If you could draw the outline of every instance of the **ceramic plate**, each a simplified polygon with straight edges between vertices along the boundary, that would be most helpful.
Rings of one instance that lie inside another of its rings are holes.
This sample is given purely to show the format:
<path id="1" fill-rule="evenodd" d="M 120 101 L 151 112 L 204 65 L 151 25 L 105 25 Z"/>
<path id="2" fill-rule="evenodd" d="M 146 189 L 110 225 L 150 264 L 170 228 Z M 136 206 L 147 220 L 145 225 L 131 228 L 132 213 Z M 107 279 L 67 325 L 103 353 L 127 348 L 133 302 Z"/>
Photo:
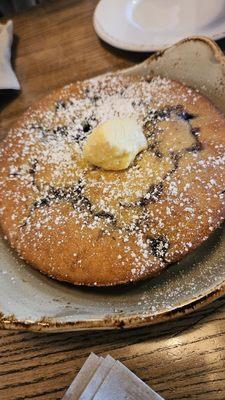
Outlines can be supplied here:
<path id="1" fill-rule="evenodd" d="M 222 38 L 225 34 L 225 0 L 151 0 L 100 0 L 94 14 L 94 26 L 97 33 L 103 40 L 116 47 L 127 50 L 142 51 L 155 51 L 169 46 L 181 39 L 191 35 L 205 35 L 215 39 Z"/>
<path id="2" fill-rule="evenodd" d="M 0 327 L 56 331 L 91 329 L 99 329 L 119 327 L 132 327 L 150 324 L 182 315 L 212 300 L 225 291 L 225 228 L 221 227 L 200 247 L 181 262 L 170 267 L 167 271 L 157 278 L 140 283 L 135 286 L 126 286 L 114 289 L 81 288 L 51 280 L 22 262 L 13 253 L 3 239 L 0 240 Z M 123 71 L 126 75 L 136 73 L 157 75 L 158 74 L 179 80 L 199 90 L 208 96 L 221 110 L 225 111 L 225 60 L 223 55 L 215 44 L 209 40 L 195 37 L 181 42 L 174 46 L 136 66 Z"/>

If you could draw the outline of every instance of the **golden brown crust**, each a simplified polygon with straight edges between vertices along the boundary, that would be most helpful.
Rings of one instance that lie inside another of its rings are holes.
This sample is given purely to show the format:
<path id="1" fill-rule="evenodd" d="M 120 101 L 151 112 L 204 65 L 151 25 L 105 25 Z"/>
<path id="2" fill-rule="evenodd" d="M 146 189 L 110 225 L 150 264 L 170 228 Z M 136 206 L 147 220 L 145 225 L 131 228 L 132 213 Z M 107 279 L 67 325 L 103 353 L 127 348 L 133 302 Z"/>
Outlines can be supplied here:
<path id="1" fill-rule="evenodd" d="M 24 114 L 4 141 L 0 155 L 0 220 L 3 232 L 14 249 L 27 261 L 44 273 L 55 278 L 76 284 L 95 285 L 113 285 L 138 280 L 158 274 L 170 263 L 177 261 L 201 244 L 220 223 L 224 217 L 224 176 L 225 118 L 206 98 L 178 83 L 158 78 L 149 83 L 140 78 L 131 78 L 118 75 L 88 81 L 69 86 L 53 93 L 33 106 Z M 137 157 L 133 165 L 126 171 L 103 171 L 87 165 L 82 157 L 82 145 L 90 129 L 106 118 L 119 115 L 123 116 L 134 115 L 143 126 L 150 148 Z"/>

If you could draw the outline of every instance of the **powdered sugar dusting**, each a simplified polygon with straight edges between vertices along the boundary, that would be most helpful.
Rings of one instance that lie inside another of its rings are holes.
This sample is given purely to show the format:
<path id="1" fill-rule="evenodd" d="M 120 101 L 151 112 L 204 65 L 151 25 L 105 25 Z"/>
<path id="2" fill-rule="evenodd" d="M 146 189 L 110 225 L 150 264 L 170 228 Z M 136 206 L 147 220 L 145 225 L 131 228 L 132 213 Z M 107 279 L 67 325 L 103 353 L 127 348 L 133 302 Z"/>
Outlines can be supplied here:
<path id="1" fill-rule="evenodd" d="M 96 256 L 101 258 L 101 242 L 108 246 L 112 264 L 120 271 L 130 269 L 129 281 L 155 273 L 166 264 L 179 258 L 207 237 L 223 218 L 222 210 L 224 205 L 224 143 L 215 142 L 208 144 L 204 142 L 204 132 L 196 124 L 201 125 L 201 117 L 192 113 L 201 96 L 189 89 L 182 90 L 180 86 L 166 79 L 131 79 L 122 75 L 107 75 L 100 78 L 91 80 L 80 86 L 76 95 L 67 86 L 61 93 L 62 97 L 45 109 L 31 113 L 25 124 L 8 138 L 7 146 L 3 148 L 0 159 L 8 159 L 0 174 L 0 187 L 4 198 L 0 205 L 0 213 L 3 224 L 10 213 L 8 237 L 21 255 L 32 247 L 35 254 L 37 265 L 41 263 L 41 251 L 43 240 L 49 247 L 48 264 L 53 276 L 55 270 L 60 268 L 54 254 L 53 243 L 62 254 L 69 246 L 72 250 L 67 261 L 73 269 L 82 268 Z M 84 160 L 82 150 L 86 139 L 94 127 L 108 119 L 115 118 L 134 118 L 143 127 L 148 143 L 148 149 L 137 156 L 132 166 L 125 171 L 119 172 L 103 171 L 90 165 Z M 18 151 L 9 151 L 16 135 Z M 79 249 L 79 244 L 89 255 L 88 262 Z M 71 246 L 72 230 L 74 234 L 74 244 Z M 57 232 L 56 238 L 52 232 Z"/>

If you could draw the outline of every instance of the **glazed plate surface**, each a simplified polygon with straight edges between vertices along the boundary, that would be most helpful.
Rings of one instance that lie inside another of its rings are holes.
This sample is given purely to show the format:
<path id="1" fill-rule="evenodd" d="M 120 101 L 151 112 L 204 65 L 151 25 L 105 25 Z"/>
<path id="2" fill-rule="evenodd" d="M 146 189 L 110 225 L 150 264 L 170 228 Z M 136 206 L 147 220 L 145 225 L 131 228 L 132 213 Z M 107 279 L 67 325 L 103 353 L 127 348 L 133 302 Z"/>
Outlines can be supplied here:
<path id="1" fill-rule="evenodd" d="M 219 0 L 154 0 L 121 0 L 112 2 L 111 0 L 100 0 L 96 8 L 94 15 L 94 27 L 99 37 L 111 45 L 125 50 L 140 51 L 155 51 L 163 49 L 190 35 L 205 35 L 215 40 L 225 36 L 225 0 Z"/>
<path id="2" fill-rule="evenodd" d="M 0 241 L 0 327 L 55 331 L 90 329 L 100 329 L 120 327 L 133 327 L 154 323 L 182 315 L 212 300 L 225 292 L 225 227 L 222 226 L 199 248 L 179 263 L 169 267 L 167 271 L 157 278 L 145 281 L 138 284 L 116 288 L 99 289 L 75 287 L 49 279 L 25 264 L 14 255 L 2 238 Z M 124 71 L 127 74 L 139 73 L 166 76 L 183 82 L 207 95 L 221 110 L 225 111 L 224 89 L 225 85 L 225 63 L 223 55 L 215 44 L 208 39 L 195 37 L 183 41 L 161 53 L 150 58 L 143 63 Z"/>

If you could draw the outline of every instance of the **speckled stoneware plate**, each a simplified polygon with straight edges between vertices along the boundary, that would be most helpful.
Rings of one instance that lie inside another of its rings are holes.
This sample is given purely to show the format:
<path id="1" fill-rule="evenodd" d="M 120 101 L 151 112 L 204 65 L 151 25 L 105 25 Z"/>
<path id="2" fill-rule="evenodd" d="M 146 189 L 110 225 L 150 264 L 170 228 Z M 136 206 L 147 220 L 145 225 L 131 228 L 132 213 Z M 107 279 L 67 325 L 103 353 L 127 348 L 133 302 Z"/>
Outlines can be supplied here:
<path id="1" fill-rule="evenodd" d="M 90 288 L 80 288 L 57 282 L 50 279 L 19 261 L 2 239 L 0 242 L 0 327 L 28 329 L 42 331 L 56 331 L 91 329 L 99 329 L 121 327 L 132 327 L 150 324 L 182 315 L 214 299 L 225 292 L 225 228 L 221 227 L 199 248 L 179 263 L 169 267 L 167 271 L 157 278 L 140 283 L 135 286 L 126 286 L 119 288 L 96 289 Z M 221 110 L 225 112 L 225 57 L 215 43 L 208 39 L 199 37 L 194 37 L 182 41 L 170 48 L 148 59 L 143 63 L 124 71 L 125 74 L 140 73 L 164 76 L 181 81 L 208 96 Z"/>

